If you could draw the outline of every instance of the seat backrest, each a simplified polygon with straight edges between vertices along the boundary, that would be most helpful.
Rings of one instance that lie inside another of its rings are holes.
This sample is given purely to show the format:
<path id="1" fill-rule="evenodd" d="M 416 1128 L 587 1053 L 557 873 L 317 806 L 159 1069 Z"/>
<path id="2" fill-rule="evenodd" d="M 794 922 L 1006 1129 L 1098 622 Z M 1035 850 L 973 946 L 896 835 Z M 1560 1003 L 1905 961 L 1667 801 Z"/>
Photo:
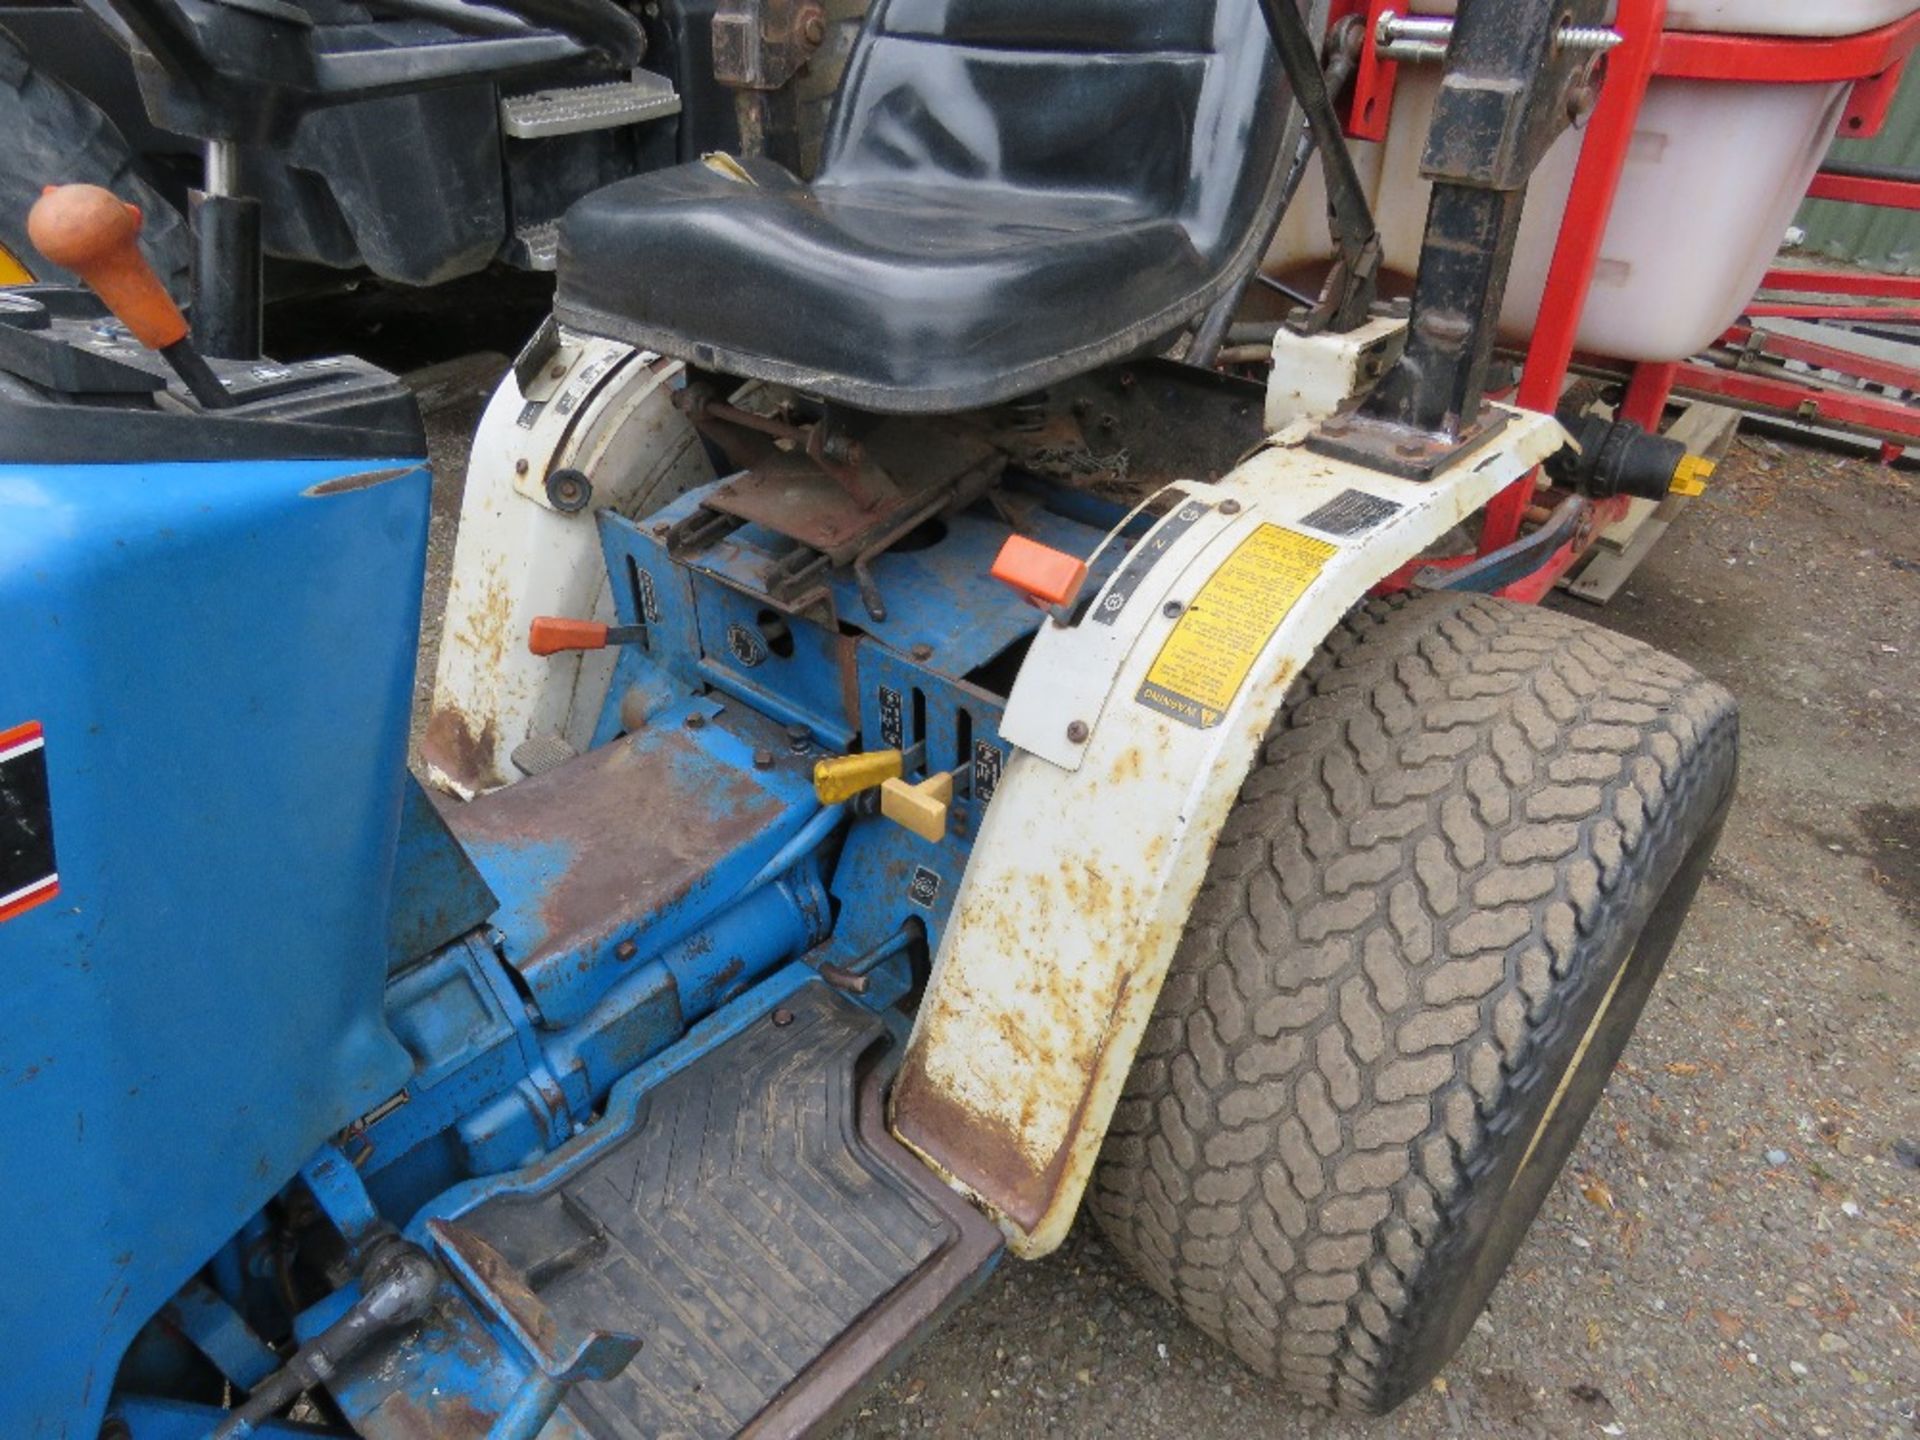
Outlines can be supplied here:
<path id="1" fill-rule="evenodd" d="M 1202 256 L 1222 260 L 1242 244 L 1274 175 L 1288 126 L 1289 95 L 1256 0 L 875 0 L 842 84 L 817 187 L 953 184 L 976 196 L 1041 192 L 1054 201 L 1083 200 L 1099 214 L 1176 219 Z"/>

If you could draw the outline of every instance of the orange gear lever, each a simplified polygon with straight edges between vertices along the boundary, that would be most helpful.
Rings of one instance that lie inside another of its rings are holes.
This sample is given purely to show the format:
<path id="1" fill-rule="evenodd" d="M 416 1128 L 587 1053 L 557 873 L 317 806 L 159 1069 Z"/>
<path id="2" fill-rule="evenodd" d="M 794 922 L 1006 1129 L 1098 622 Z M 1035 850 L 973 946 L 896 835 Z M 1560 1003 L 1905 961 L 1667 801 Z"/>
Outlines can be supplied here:
<path id="1" fill-rule="evenodd" d="M 28 215 L 28 236 L 48 262 L 78 274 L 136 339 L 163 355 L 203 406 L 211 408 L 233 404 L 232 398 L 190 342 L 187 320 L 137 246 L 143 221 L 140 210 L 101 186 L 80 184 L 45 187 Z"/>
<path id="2" fill-rule="evenodd" d="M 611 626 L 598 622 L 558 617 L 541 616 L 532 620 L 529 630 L 529 650 L 533 655 L 546 656 L 567 652 L 592 650 L 614 645 L 640 642 L 646 638 L 646 626 Z"/>
<path id="3" fill-rule="evenodd" d="M 1078 557 L 1015 534 L 1007 538 L 991 567 L 991 576 L 1014 589 L 1032 604 L 1050 611 L 1067 611 L 1073 606 L 1088 576 L 1088 566 Z"/>
<path id="4" fill-rule="evenodd" d="M 142 223 L 141 211 L 98 185 L 46 186 L 28 215 L 28 236 L 48 262 L 78 274 L 137 339 L 160 352 L 188 336 L 187 320 L 136 246 Z"/>

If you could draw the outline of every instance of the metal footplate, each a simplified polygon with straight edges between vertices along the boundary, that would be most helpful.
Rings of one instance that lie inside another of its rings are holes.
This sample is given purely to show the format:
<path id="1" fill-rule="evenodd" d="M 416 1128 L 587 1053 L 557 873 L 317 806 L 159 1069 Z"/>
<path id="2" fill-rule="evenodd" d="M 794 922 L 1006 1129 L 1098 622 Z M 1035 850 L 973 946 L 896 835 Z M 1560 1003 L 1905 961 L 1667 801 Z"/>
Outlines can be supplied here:
<path id="1" fill-rule="evenodd" d="M 497 1285 L 482 1266 L 456 1266 L 442 1305 L 421 1329 L 356 1362 L 335 1392 L 367 1440 L 463 1440 L 488 1434 L 501 1413 L 540 1376 L 511 1338 L 531 1294 L 550 1331 L 566 1340 L 623 1332 L 640 1340 L 638 1356 L 610 1378 L 577 1380 L 540 1436 L 605 1440 L 810 1434 L 973 1287 L 1001 1252 L 999 1232 L 885 1133 L 880 1069 L 865 1065 L 888 1040 L 878 1016 L 813 981 L 741 1032 L 640 1097 L 625 1139 L 491 1184 L 491 1196 L 450 1218 L 469 1250 L 496 1260 Z"/>
<path id="2" fill-rule="evenodd" d="M 535 139 L 622 127 L 679 113 L 681 101 L 667 77 L 637 70 L 629 80 L 592 85 L 545 90 L 502 98 L 500 105 L 502 131 L 514 139 Z"/>

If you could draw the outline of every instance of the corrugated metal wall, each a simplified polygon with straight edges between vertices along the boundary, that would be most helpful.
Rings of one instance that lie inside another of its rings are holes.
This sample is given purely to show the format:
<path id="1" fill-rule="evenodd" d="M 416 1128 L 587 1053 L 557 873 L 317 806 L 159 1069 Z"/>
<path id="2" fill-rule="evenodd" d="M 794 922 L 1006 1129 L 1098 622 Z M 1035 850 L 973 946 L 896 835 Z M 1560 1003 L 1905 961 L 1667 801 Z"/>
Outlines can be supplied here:
<path id="1" fill-rule="evenodd" d="M 1920 212 L 1823 201 L 1808 201 L 1794 222 L 1807 233 L 1803 248 L 1816 253 L 1895 273 L 1920 274 Z M 1920 170 L 1920 63 L 1911 63 L 1881 133 L 1870 140 L 1839 140 L 1832 149 L 1832 160 Z"/>

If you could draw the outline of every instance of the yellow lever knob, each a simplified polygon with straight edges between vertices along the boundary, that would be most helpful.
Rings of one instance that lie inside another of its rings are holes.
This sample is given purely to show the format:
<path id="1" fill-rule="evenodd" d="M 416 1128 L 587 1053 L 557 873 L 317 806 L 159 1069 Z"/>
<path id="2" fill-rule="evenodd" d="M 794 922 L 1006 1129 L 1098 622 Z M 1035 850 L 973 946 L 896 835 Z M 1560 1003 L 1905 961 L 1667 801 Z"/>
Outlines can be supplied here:
<path id="1" fill-rule="evenodd" d="M 890 780 L 898 779 L 903 773 L 903 753 L 895 748 L 823 759 L 814 766 L 813 781 L 817 797 L 823 805 L 839 804 Z"/>
<path id="2" fill-rule="evenodd" d="M 881 786 L 881 812 L 883 816 L 929 842 L 937 843 L 945 838 L 949 808 L 953 792 L 953 775 L 949 772 L 939 772 L 916 785 L 897 778 L 885 780 Z"/>

